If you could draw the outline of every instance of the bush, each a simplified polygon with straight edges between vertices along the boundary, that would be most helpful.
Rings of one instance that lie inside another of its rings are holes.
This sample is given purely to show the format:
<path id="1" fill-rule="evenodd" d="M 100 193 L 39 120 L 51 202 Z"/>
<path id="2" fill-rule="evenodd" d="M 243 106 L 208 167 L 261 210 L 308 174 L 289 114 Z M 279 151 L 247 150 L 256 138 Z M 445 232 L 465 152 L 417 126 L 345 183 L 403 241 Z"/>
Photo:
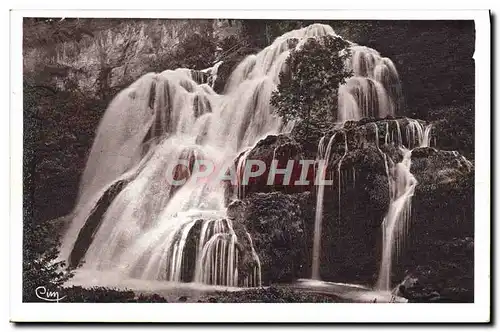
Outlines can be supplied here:
<path id="1" fill-rule="evenodd" d="M 469 159 L 474 161 L 474 148 L 475 126 L 474 122 L 475 118 L 474 105 L 463 105 L 459 106 L 451 106 L 429 111 L 429 118 L 433 123 L 433 131 L 435 131 L 437 147 L 444 150 L 454 150 L 458 151 Z"/>
<path id="2" fill-rule="evenodd" d="M 307 130 L 312 125 L 317 125 L 322 122 L 330 122 L 334 120 L 334 112 L 337 108 L 337 96 L 338 88 L 352 73 L 345 68 L 345 62 L 349 56 L 349 52 L 345 49 L 349 46 L 342 38 L 328 35 L 317 39 L 310 39 L 299 49 L 292 50 L 286 62 L 288 69 L 280 74 L 280 83 L 277 90 L 272 94 L 271 104 L 276 108 L 276 112 L 286 121 L 301 119 Z"/>
<path id="3" fill-rule="evenodd" d="M 42 223 L 36 223 L 30 220 L 24 224 L 23 267 L 23 302 L 30 302 L 39 301 L 35 293 L 37 287 L 45 287 L 52 292 L 60 289 L 64 282 L 70 279 L 73 275 L 72 271 L 67 269 L 64 261 L 57 261 L 59 253 L 59 245 L 58 238 L 53 235 L 57 233 L 57 224 L 48 222 Z"/>
<path id="4" fill-rule="evenodd" d="M 211 34 L 201 34 L 195 33 L 187 38 L 187 39 L 180 44 L 176 56 L 179 62 L 179 66 L 199 70 L 207 68 L 213 65 L 215 60 L 216 46 L 216 42 Z"/>

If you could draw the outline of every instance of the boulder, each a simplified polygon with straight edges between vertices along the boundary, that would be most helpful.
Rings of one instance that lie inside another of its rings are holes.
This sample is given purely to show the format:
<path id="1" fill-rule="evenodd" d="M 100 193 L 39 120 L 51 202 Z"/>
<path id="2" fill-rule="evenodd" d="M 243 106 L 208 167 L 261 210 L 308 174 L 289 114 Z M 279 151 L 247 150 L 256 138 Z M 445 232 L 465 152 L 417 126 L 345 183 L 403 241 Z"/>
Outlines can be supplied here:
<path id="1" fill-rule="evenodd" d="M 467 302 L 472 303 L 474 299 L 474 241 L 472 237 L 456 237 L 447 240 L 423 239 L 421 243 L 429 245 L 427 251 L 417 253 L 413 252 L 411 253 L 426 259 L 420 259 L 420 263 L 415 261 L 411 264 L 407 264 L 406 271 L 414 281 L 410 284 L 406 283 L 405 296 L 411 302 Z"/>
<path id="2" fill-rule="evenodd" d="M 306 234 L 306 227 L 305 223 L 309 221 L 311 216 L 304 207 L 308 205 L 311 196 L 309 192 L 291 195 L 278 192 L 270 193 L 255 193 L 245 198 L 242 213 L 238 215 L 238 221 L 245 226 L 252 238 L 253 244 L 259 257 L 262 269 L 262 278 L 263 284 L 291 281 L 296 278 L 305 276 L 307 272 L 306 265 L 309 257 L 307 239 L 312 237 L 312 234 Z"/>
<path id="3" fill-rule="evenodd" d="M 301 179 L 302 166 L 299 162 L 304 159 L 300 145 L 292 138 L 284 134 L 278 135 L 269 135 L 255 144 L 255 146 L 237 156 L 234 162 L 238 185 L 227 188 L 226 196 L 229 198 L 235 196 L 241 199 L 252 193 L 259 192 L 272 192 L 279 191 L 287 193 L 294 193 L 303 192 L 312 188 L 314 168 L 311 164 L 306 178 L 310 181 L 308 185 L 294 184 Z M 247 185 L 244 180 L 245 171 L 257 171 L 258 167 L 254 164 L 250 164 L 249 161 L 256 161 L 265 163 L 264 171 L 261 175 L 255 176 L 249 176 Z M 279 170 L 288 169 L 287 166 L 291 161 L 290 178 L 287 184 L 284 174 L 279 174 Z M 278 170 L 277 174 L 269 181 L 273 160 L 277 160 L 274 169 Z"/>

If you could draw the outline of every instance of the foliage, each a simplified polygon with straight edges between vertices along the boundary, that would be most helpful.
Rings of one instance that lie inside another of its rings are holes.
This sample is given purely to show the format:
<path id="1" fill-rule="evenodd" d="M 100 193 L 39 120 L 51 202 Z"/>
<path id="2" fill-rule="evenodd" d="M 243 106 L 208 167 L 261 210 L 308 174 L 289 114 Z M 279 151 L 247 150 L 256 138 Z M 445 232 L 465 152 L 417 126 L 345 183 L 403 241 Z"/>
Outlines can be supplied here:
<path id="1" fill-rule="evenodd" d="M 248 54 L 252 52 L 247 50 L 247 41 L 243 40 L 236 35 L 229 35 L 218 42 L 217 47 L 218 52 L 216 57 L 218 61 L 222 60 L 223 61 L 230 61 L 235 58 L 239 58 Z"/>
<path id="2" fill-rule="evenodd" d="M 474 106 L 469 104 L 468 105 L 450 106 L 430 111 L 428 115 L 429 120 L 434 120 L 433 125 L 437 143 L 437 147 L 444 150 L 454 150 L 458 151 L 469 159 L 474 160 L 474 147 L 475 127 Z"/>
<path id="3" fill-rule="evenodd" d="M 29 207 L 33 208 L 32 216 L 39 221 L 52 219 L 69 213 L 76 197 L 79 177 L 84 168 L 87 154 L 91 146 L 95 131 L 102 115 L 111 96 L 103 100 L 89 97 L 81 94 L 79 90 L 61 91 L 57 86 L 53 86 L 26 78 L 24 82 L 24 149 L 25 177 L 29 179 L 25 186 L 26 194 L 31 195 L 32 203 Z"/>
<path id="4" fill-rule="evenodd" d="M 63 284 L 73 276 L 72 272 L 66 268 L 64 261 L 57 261 L 59 253 L 58 247 L 59 245 L 58 238 L 53 234 L 57 234 L 59 225 L 50 222 L 40 223 L 35 223 L 30 218 L 25 218 L 24 226 L 23 247 L 23 301 L 29 302 L 38 300 L 35 293 L 36 288 L 42 286 L 48 289 L 53 290 L 59 289 Z"/>
<path id="5" fill-rule="evenodd" d="M 80 94 L 60 91 L 55 87 L 39 85 L 27 78 L 24 82 L 24 141 L 23 172 L 24 176 L 23 189 L 23 301 L 36 301 L 35 289 L 41 285 L 53 290 L 58 289 L 72 275 L 62 261 L 57 261 L 58 255 L 59 235 L 63 226 L 61 220 L 46 220 L 68 213 L 76 196 L 79 173 L 84 162 L 83 158 L 90 145 L 93 133 L 101 113 L 93 114 L 92 109 L 86 109 L 87 103 Z M 88 112 L 86 117 L 78 116 L 83 108 Z M 66 112 L 69 108 L 74 112 Z"/>
<path id="6" fill-rule="evenodd" d="M 180 44 L 177 52 L 175 56 L 179 62 L 179 66 L 199 70 L 212 66 L 215 60 L 216 41 L 210 33 L 203 34 L 199 33 L 195 33 L 190 36 Z"/>
<path id="7" fill-rule="evenodd" d="M 280 74 L 280 83 L 277 90 L 272 94 L 271 104 L 276 108 L 276 112 L 286 121 L 301 119 L 307 129 L 312 123 L 329 122 L 334 121 L 332 110 L 337 110 L 337 96 L 338 88 L 351 73 L 345 67 L 345 62 L 349 56 L 349 52 L 345 50 L 349 44 L 341 38 L 327 35 L 321 38 L 308 40 L 301 48 L 292 50 L 286 62 L 288 69 Z"/>
<path id="8" fill-rule="evenodd" d="M 316 158 L 317 153 L 318 143 L 323 135 L 331 128 L 331 123 L 314 121 L 308 121 L 298 120 L 292 130 L 291 135 L 294 139 L 296 141 L 301 145 L 303 150 L 306 157 L 312 159 Z"/>
<path id="9" fill-rule="evenodd" d="M 35 289 L 41 285 L 52 289 L 60 287 L 71 276 L 71 272 L 65 269 L 64 263 L 56 260 L 58 256 L 58 234 L 61 226 L 56 222 L 46 221 L 42 222 L 33 216 L 38 213 L 33 200 L 37 197 L 33 194 L 37 178 L 32 172 L 32 165 L 37 160 L 36 149 L 41 139 L 41 128 L 42 123 L 37 116 L 39 112 L 38 105 L 46 95 L 52 93 L 40 87 L 36 88 L 24 82 L 25 94 L 23 100 L 23 107 L 25 122 L 24 139 L 25 145 L 24 149 L 23 168 L 24 177 L 23 190 L 23 301 L 36 301 Z"/>

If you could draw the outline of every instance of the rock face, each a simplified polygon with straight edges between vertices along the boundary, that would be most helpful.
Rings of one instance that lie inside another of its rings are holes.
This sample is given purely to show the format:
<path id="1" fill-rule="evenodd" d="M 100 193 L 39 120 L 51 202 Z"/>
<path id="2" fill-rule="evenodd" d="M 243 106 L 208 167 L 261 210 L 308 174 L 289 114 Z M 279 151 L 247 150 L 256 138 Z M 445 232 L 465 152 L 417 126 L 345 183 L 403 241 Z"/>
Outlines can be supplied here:
<path id="1" fill-rule="evenodd" d="M 236 216 L 236 220 L 246 227 L 251 236 L 256 251 L 259 256 L 262 269 L 262 280 L 263 284 L 288 281 L 305 276 L 307 272 L 307 261 L 309 256 L 307 240 L 313 234 L 307 234 L 306 223 L 310 217 L 310 212 L 303 206 L 309 206 L 311 196 L 309 192 L 291 195 L 278 192 L 271 193 L 254 193 L 243 200 L 230 205 L 232 211 L 231 215 Z M 234 206 L 238 206 L 239 211 L 235 213 Z"/>
<path id="2" fill-rule="evenodd" d="M 253 147 L 239 155 L 235 160 L 235 168 L 237 173 L 238 185 L 234 187 L 229 187 L 227 193 L 227 197 L 236 196 L 241 199 L 253 193 L 260 192 L 270 192 L 279 191 L 287 193 L 294 193 L 303 192 L 312 188 L 313 180 L 314 166 L 310 165 L 306 178 L 310 181 L 309 185 L 295 185 L 296 181 L 300 180 L 302 172 L 302 165 L 298 162 L 305 159 L 300 146 L 294 139 L 283 134 L 278 135 L 269 135 L 260 141 Z M 255 165 L 255 162 L 263 163 L 262 165 L 263 173 L 257 176 L 248 176 L 247 185 L 244 180 L 246 172 L 256 172 L 260 166 Z M 284 170 L 289 168 L 291 175 L 287 181 L 284 174 L 280 174 L 278 170 Z M 275 175 L 270 174 L 272 168 L 278 171 Z"/>
<path id="3" fill-rule="evenodd" d="M 431 148 L 424 149 L 416 149 L 412 154 L 412 163 L 411 170 L 418 182 L 412 204 L 414 212 L 414 232 L 409 236 L 417 241 L 427 237 L 439 238 L 444 241 L 448 241 L 457 238 L 473 237 L 474 231 L 474 178 L 473 165 L 457 152 L 435 150 Z M 420 153 L 425 152 L 430 153 L 425 157 Z"/>
<path id="4" fill-rule="evenodd" d="M 473 165 L 457 152 L 428 149 L 416 149 L 412 154 L 412 165 L 411 170 L 418 182 L 412 202 L 413 218 L 409 236 L 409 243 L 402 261 L 395 273 L 395 280 L 399 279 L 406 274 L 414 275 L 419 281 L 417 285 L 409 290 L 408 298 L 413 301 L 473 302 L 474 296 L 474 174 Z"/>
<path id="5" fill-rule="evenodd" d="M 160 72 L 169 68 L 169 63 L 163 60 L 172 58 L 178 46 L 182 41 L 195 34 L 206 33 L 207 29 L 216 29 L 216 22 L 209 20 L 172 20 L 166 21 L 134 20 L 122 21 L 101 19 L 85 20 L 68 20 L 55 23 L 51 30 L 73 33 L 79 33 L 79 38 L 64 38 L 60 41 L 52 40 L 46 43 L 52 47 L 35 44 L 36 40 L 37 30 L 48 28 L 47 23 L 26 21 L 25 29 L 28 37 L 25 41 L 24 56 L 24 71 L 27 76 L 38 75 L 41 66 L 52 74 L 42 80 L 45 85 L 55 86 L 60 90 L 79 90 L 88 96 L 105 97 L 109 92 L 118 90 L 134 81 L 148 71 L 155 71 Z M 37 81 L 41 81 L 41 77 L 37 77 Z M 33 43 L 29 38 L 35 39 Z"/>
<path id="6" fill-rule="evenodd" d="M 421 246 L 427 245 L 431 250 L 417 253 L 413 252 L 407 254 L 416 257 L 420 257 L 420 262 L 410 262 L 414 265 L 409 266 L 405 273 L 409 273 L 405 280 L 412 279 L 411 283 L 402 282 L 405 286 L 403 296 L 407 298 L 412 302 L 474 302 L 474 242 L 473 237 L 460 237 L 462 238 L 452 237 L 446 240 L 436 240 L 430 237 L 420 240 Z"/>
<path id="7" fill-rule="evenodd" d="M 215 92 L 219 94 L 224 94 L 225 86 L 232 72 L 240 62 L 244 58 L 240 56 L 234 58 L 228 59 L 223 62 L 218 69 L 217 76 L 213 86 Z"/>

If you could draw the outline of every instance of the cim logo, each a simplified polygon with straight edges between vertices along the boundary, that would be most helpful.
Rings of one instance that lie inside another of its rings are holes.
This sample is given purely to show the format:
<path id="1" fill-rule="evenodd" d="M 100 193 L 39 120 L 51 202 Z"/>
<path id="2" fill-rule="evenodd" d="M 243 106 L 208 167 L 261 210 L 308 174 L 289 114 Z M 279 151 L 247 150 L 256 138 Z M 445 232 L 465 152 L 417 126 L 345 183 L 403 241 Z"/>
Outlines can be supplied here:
<path id="1" fill-rule="evenodd" d="M 47 288 L 43 286 L 40 286 L 35 289 L 35 293 L 37 297 L 38 298 L 45 301 L 52 302 L 58 302 L 64 299 L 67 296 L 60 297 L 58 291 L 51 291 L 47 290 Z"/>

